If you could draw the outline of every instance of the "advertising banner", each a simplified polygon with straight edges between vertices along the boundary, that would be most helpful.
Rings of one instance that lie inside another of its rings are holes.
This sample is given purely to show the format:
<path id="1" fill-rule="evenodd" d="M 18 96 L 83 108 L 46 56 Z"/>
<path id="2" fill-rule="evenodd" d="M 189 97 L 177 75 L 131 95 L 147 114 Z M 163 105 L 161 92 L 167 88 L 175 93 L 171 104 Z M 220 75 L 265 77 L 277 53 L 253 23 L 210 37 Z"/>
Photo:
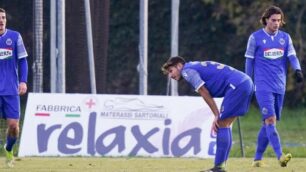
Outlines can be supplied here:
<path id="1" fill-rule="evenodd" d="M 123 95 L 71 94 L 63 94 L 29 93 L 28 98 L 23 126 L 20 140 L 19 153 L 19 157 L 28 156 L 134 156 L 157 157 L 194 157 L 207 158 L 214 157 L 215 151 L 215 138 L 211 133 L 211 127 L 214 117 L 208 106 L 201 97 L 177 96 L 157 96 Z M 219 108 L 223 99 L 215 99 Z"/>

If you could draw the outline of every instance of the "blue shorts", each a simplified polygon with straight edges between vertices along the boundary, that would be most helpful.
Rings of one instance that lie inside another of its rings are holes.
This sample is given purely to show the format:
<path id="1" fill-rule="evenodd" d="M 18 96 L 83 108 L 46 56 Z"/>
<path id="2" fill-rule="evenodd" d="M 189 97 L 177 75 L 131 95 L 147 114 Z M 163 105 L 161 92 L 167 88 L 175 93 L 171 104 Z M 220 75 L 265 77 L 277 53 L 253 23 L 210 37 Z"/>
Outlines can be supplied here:
<path id="1" fill-rule="evenodd" d="M 0 116 L 5 119 L 19 119 L 20 117 L 20 102 L 19 95 L 3 95 L 5 96 L 0 96 L 0 107 L 1 111 L 0 112 Z"/>
<path id="2" fill-rule="evenodd" d="M 220 115 L 220 119 L 225 119 L 231 117 L 237 116 L 241 116 L 245 115 L 249 108 L 250 101 L 251 101 L 254 89 L 253 83 L 250 78 L 237 86 L 235 87 L 231 85 L 229 87 L 225 95 L 221 106 Z"/>
<path id="3" fill-rule="evenodd" d="M 262 120 L 264 120 L 272 116 L 276 115 L 276 119 L 279 120 L 280 120 L 281 116 L 281 112 L 283 104 L 284 96 L 284 94 L 279 94 L 266 91 L 256 91 L 255 93 L 256 97 L 262 116 Z"/>

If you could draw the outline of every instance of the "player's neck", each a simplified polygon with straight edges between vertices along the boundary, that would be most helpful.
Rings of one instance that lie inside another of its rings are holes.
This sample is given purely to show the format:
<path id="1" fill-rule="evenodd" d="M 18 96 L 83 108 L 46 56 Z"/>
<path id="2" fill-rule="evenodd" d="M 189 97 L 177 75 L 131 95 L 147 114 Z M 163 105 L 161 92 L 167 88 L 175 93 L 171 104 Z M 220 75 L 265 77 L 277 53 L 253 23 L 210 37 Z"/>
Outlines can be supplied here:
<path id="1" fill-rule="evenodd" d="M 0 29 L 0 36 L 1 36 L 5 33 L 6 29 Z"/>
<path id="2" fill-rule="evenodd" d="M 273 31 L 271 30 L 266 27 L 264 29 L 266 33 L 268 33 L 270 35 L 275 35 L 278 31 L 279 30 Z"/>

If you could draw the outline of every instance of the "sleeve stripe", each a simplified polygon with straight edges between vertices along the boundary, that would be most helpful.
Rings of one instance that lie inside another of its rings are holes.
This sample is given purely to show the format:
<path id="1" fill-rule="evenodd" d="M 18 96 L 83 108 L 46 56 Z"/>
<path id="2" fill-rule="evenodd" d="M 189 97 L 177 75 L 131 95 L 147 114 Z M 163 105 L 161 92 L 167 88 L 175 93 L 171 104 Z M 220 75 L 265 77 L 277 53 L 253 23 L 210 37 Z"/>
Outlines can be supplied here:
<path id="1" fill-rule="evenodd" d="M 203 82 L 196 88 L 195 92 L 196 91 L 197 93 L 200 88 L 201 87 L 206 83 L 204 82 Z"/>
<path id="2" fill-rule="evenodd" d="M 18 57 L 18 59 L 24 58 L 28 56 L 28 54 L 26 53 L 22 53 L 24 54 L 19 54 Z"/>
<path id="3" fill-rule="evenodd" d="M 245 56 L 246 58 L 250 58 L 254 59 L 254 56 L 246 55 Z"/>
<path id="4" fill-rule="evenodd" d="M 286 56 L 288 57 L 293 55 L 294 56 L 296 56 L 296 53 L 291 53 Z"/>

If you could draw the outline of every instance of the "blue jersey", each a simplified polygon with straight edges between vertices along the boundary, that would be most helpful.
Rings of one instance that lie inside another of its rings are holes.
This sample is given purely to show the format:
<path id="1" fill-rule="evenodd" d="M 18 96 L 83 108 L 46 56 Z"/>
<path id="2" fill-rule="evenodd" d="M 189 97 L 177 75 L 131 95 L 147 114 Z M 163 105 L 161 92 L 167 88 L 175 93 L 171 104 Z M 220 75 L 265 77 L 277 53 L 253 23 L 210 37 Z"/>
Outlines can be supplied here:
<path id="1" fill-rule="evenodd" d="M 234 88 L 240 84 L 250 78 L 246 74 L 229 66 L 219 63 L 211 61 L 195 61 L 193 62 L 189 62 L 185 64 L 183 69 L 181 73 L 185 80 L 191 84 L 197 92 L 199 88 L 204 85 L 209 91 L 212 97 L 224 97 L 225 94 L 228 88 Z"/>
<path id="2" fill-rule="evenodd" d="M 22 58 L 24 58 L 28 56 L 21 36 L 18 32 L 7 29 L 6 29 L 5 33 L 0 36 L 0 95 L 18 95 L 18 87 L 19 83 L 18 72 L 18 60 Z"/>
<path id="3" fill-rule="evenodd" d="M 289 34 L 285 32 L 279 30 L 276 34 L 272 35 L 268 34 L 264 29 L 260 29 L 252 34 L 249 39 L 247 49 L 245 55 L 246 58 L 254 59 L 254 83 L 256 87 L 256 91 L 268 91 L 281 94 L 284 94 L 286 85 L 287 64 L 290 56 L 296 57 L 296 53 L 294 48 Z"/>

